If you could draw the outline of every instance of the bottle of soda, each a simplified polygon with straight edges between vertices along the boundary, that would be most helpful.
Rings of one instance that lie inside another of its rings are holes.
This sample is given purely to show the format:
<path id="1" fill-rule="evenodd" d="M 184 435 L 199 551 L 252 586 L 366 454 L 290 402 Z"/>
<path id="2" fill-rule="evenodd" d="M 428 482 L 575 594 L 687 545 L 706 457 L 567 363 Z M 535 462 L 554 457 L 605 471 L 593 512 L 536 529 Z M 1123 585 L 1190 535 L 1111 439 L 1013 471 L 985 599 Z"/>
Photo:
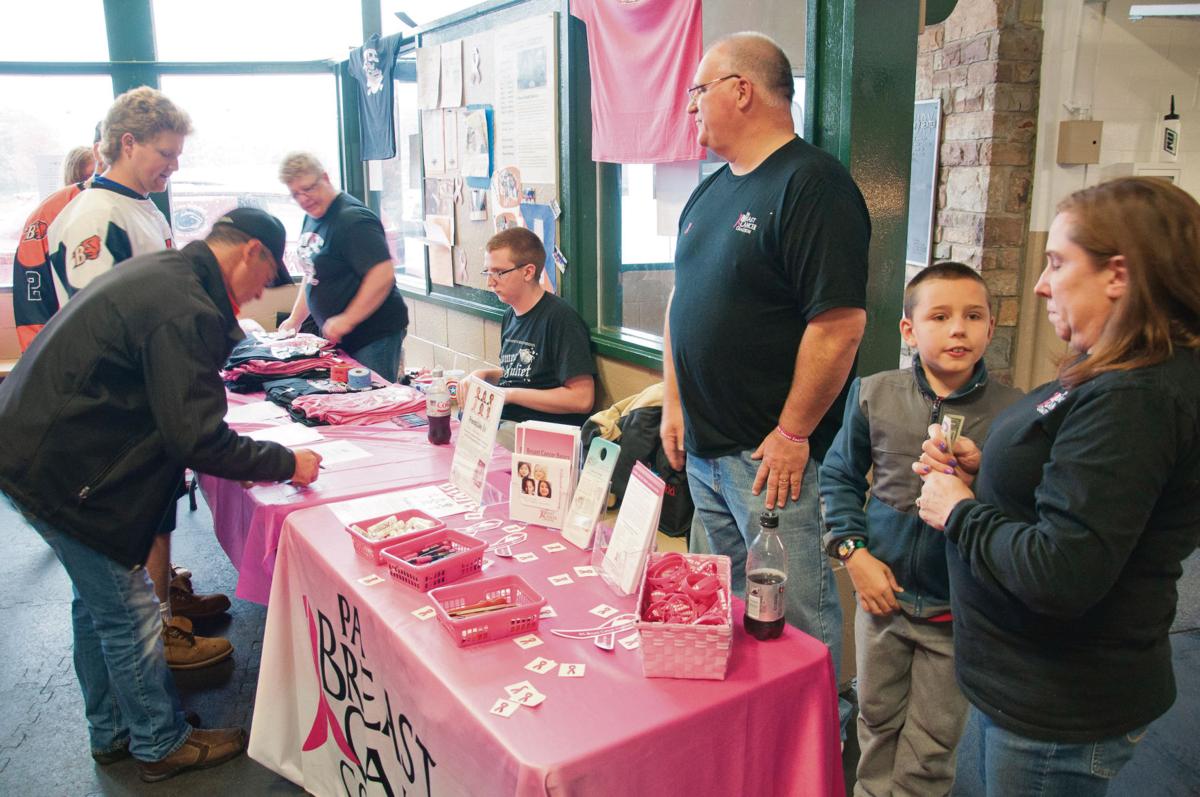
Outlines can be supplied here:
<path id="1" fill-rule="evenodd" d="M 451 403 L 450 394 L 441 368 L 434 368 L 432 372 L 432 382 L 426 393 L 426 407 L 428 423 L 428 439 L 430 443 L 437 445 L 449 444 L 451 438 L 450 425 L 450 407 Z"/>
<path id="2" fill-rule="evenodd" d="M 744 627 L 747 633 L 759 640 L 775 639 L 781 635 L 785 622 L 785 586 L 788 572 L 787 555 L 778 532 L 778 516 L 773 512 L 767 511 L 760 514 L 760 531 L 749 548 L 746 563 L 746 612 L 744 618 Z"/>

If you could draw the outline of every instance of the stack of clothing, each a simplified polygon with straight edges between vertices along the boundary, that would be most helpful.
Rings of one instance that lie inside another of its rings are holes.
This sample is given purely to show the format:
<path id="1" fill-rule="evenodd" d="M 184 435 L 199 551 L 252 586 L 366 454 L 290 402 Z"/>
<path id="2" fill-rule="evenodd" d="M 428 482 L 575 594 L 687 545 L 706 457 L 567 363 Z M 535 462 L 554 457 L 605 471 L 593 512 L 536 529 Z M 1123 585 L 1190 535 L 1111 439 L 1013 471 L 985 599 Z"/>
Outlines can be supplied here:
<path id="1" fill-rule="evenodd" d="M 365 425 L 385 421 L 393 417 L 422 409 L 425 404 L 424 394 L 410 387 L 395 385 L 367 391 L 354 391 L 343 393 L 325 393 L 315 392 L 293 398 L 288 409 L 293 418 L 307 425 Z"/>
<path id="2" fill-rule="evenodd" d="M 270 336 L 257 335 L 248 337 L 236 346 L 227 361 L 221 375 L 228 389 L 236 394 L 263 391 L 265 383 L 285 376 L 309 378 L 328 378 L 331 365 L 348 363 L 335 355 L 330 342 L 317 336 L 302 333 L 289 338 L 275 339 Z"/>

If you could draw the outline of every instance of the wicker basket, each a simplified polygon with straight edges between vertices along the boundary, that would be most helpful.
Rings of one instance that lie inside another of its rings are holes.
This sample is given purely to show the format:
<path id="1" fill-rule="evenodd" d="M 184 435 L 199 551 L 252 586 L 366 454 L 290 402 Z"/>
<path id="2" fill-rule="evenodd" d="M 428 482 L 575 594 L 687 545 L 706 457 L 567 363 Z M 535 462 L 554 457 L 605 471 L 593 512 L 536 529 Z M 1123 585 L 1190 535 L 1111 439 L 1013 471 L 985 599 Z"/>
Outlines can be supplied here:
<path id="1" fill-rule="evenodd" d="M 721 680 L 725 678 L 732 645 L 732 614 L 731 601 L 727 600 L 725 622 L 721 625 L 697 625 L 649 622 L 638 619 L 637 626 L 641 642 L 643 673 L 645 677 L 662 677 Z M 714 561 L 717 566 L 718 576 L 728 595 L 731 569 L 729 556 L 685 554 L 687 561 Z M 646 605 L 650 592 L 644 576 L 637 603 L 639 618 Z M 663 554 L 652 554 L 646 570 L 657 561 Z"/>

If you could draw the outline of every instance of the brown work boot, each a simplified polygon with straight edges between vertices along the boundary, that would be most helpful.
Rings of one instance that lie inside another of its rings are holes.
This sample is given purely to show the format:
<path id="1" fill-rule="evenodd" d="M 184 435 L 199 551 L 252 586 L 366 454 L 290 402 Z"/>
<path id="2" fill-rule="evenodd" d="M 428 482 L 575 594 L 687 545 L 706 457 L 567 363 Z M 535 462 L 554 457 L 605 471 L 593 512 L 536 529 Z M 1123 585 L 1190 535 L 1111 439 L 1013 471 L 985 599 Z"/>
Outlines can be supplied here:
<path id="1" fill-rule="evenodd" d="M 214 766 L 225 762 L 243 753 L 246 747 L 246 733 L 240 728 L 206 730 L 195 728 L 181 747 L 171 754 L 156 762 L 137 761 L 141 780 L 148 782 L 155 782 L 164 780 L 186 771 Z"/>
<path id="2" fill-rule="evenodd" d="M 219 593 L 207 594 L 200 594 L 192 591 L 190 582 L 177 577 L 172 579 L 169 589 L 169 598 L 172 615 L 194 619 L 206 619 L 223 613 L 230 608 L 231 602 L 227 596 Z"/>
<path id="3" fill-rule="evenodd" d="M 233 652 L 233 646 L 227 639 L 219 637 L 205 637 L 197 636 L 192 633 L 192 622 L 184 617 L 174 617 L 163 625 L 163 642 L 166 661 L 169 668 L 179 670 L 199 669 L 215 664 L 229 657 Z"/>

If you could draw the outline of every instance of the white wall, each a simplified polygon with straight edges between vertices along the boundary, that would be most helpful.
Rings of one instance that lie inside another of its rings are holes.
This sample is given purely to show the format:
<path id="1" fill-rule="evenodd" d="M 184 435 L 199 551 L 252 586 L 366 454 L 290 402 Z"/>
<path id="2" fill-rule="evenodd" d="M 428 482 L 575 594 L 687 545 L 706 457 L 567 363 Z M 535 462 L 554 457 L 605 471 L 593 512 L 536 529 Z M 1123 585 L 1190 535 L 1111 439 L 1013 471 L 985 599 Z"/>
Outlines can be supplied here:
<path id="1" fill-rule="evenodd" d="M 1082 0 L 1057 0 L 1043 4 L 1044 37 L 1039 121 L 1030 230 L 1048 230 L 1056 202 L 1070 192 L 1121 173 L 1124 163 L 1179 168 L 1178 185 L 1200 197 L 1200 19 L 1128 20 L 1129 0 L 1086 2 Z M 1100 164 L 1084 166 L 1057 166 L 1056 161 L 1059 122 L 1073 118 L 1064 102 L 1090 108 L 1090 118 L 1103 121 Z M 1173 92 L 1183 127 L 1180 156 L 1176 164 L 1155 164 L 1153 155 L 1159 126 Z"/>

